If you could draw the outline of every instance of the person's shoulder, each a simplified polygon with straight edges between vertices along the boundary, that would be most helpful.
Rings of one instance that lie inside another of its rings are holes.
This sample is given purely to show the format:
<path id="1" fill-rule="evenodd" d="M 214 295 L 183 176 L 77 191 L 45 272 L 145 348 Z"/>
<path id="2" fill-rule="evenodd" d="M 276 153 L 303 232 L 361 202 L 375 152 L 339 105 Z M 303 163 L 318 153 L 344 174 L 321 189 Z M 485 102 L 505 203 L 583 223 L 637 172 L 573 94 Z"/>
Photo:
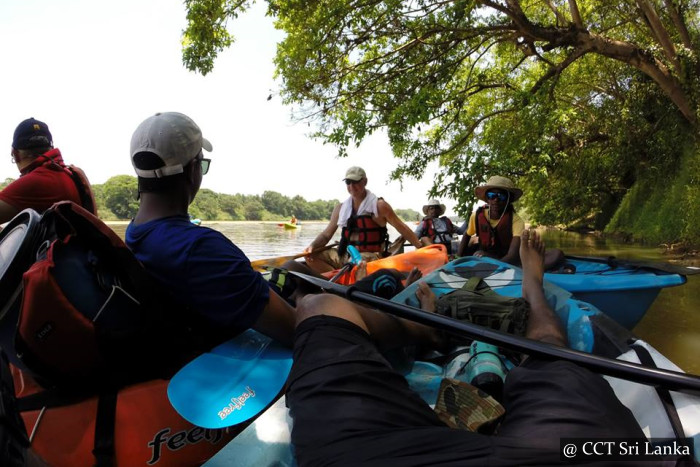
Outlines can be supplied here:
<path id="1" fill-rule="evenodd" d="M 390 205 L 388 201 L 381 197 L 377 197 L 377 209 L 380 210 L 384 209 L 385 210 L 393 210 L 392 206 Z"/>

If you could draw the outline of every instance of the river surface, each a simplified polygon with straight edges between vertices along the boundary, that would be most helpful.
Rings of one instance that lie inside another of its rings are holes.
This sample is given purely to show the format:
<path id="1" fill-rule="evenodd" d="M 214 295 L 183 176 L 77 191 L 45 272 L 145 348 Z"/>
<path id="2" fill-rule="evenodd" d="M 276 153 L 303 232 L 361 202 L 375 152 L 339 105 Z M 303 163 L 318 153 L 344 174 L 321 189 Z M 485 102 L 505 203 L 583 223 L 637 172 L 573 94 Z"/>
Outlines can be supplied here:
<path id="1" fill-rule="evenodd" d="M 684 370 L 694 374 L 700 374 L 700 279 L 700 275 L 689 276 L 686 285 L 664 289 L 640 323 L 633 329 L 637 335 L 651 344 Z M 301 252 L 325 227 L 325 223 L 303 223 L 297 230 L 287 230 L 275 223 L 251 222 L 205 222 L 204 225 L 220 231 L 233 241 L 252 260 L 270 257 L 293 255 Z M 551 230 L 543 232 L 546 245 L 561 248 L 566 254 L 586 256 L 615 256 L 622 259 L 649 260 L 663 261 L 668 259 L 659 248 L 620 243 L 607 239 L 602 239 L 596 236 Z M 113 229 L 123 237 L 126 224 L 112 224 Z M 390 238 L 396 238 L 397 233 L 390 228 Z"/>

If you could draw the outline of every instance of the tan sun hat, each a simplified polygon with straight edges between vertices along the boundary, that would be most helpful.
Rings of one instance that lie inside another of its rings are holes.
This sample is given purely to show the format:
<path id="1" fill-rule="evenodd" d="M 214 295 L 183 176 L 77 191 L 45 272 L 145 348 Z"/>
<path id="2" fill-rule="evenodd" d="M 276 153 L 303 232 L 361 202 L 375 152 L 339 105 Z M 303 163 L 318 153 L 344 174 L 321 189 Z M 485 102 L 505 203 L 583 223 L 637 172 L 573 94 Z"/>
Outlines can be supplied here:
<path id="1" fill-rule="evenodd" d="M 439 200 L 435 199 L 429 199 L 427 203 L 422 208 L 424 215 L 428 215 L 428 208 L 432 206 L 438 206 L 439 208 L 439 213 L 436 215 L 439 216 L 443 215 L 446 209 L 445 205 L 440 203 Z"/>
<path id="2" fill-rule="evenodd" d="M 357 166 L 353 166 L 348 169 L 343 180 L 359 181 L 364 178 L 366 178 L 366 171 L 362 168 Z"/>
<path id="3" fill-rule="evenodd" d="M 489 189 L 500 189 L 511 193 L 512 197 L 511 202 L 517 201 L 523 194 L 522 190 L 516 187 L 512 181 L 508 178 L 500 176 L 493 176 L 488 179 L 486 183 L 475 188 L 475 193 L 478 199 L 487 202 L 486 193 Z"/>

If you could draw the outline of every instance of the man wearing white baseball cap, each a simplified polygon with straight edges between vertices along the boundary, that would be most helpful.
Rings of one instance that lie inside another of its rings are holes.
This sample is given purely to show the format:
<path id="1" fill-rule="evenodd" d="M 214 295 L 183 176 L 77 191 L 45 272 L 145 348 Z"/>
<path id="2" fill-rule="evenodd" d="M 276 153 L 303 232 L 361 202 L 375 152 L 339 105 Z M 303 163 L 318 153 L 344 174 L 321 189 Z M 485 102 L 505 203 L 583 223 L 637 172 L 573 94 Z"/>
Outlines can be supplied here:
<path id="1" fill-rule="evenodd" d="M 210 160 L 203 157 L 203 150 L 212 151 L 212 146 L 192 119 L 183 114 L 175 112 L 163 112 L 150 117 L 141 123 L 133 134 L 131 142 L 131 159 L 138 178 L 140 201 L 139 210 L 126 231 L 126 243 L 149 271 L 173 293 L 176 298 L 196 315 L 194 319 L 212 332 L 207 337 L 212 346 L 248 328 L 252 328 L 284 343 L 291 344 L 295 322 L 294 309 L 272 291 L 261 275 L 253 270 L 248 259 L 240 249 L 221 233 L 210 228 L 194 225 L 189 221 L 188 210 L 210 165 Z"/>
<path id="2" fill-rule="evenodd" d="M 422 245 L 419 239 L 395 213 L 392 207 L 382 198 L 378 197 L 366 188 L 367 178 L 365 170 L 361 167 L 353 166 L 348 169 L 343 180 L 350 195 L 344 202 L 335 206 L 328 225 L 304 251 L 309 254 L 306 260 L 308 266 L 316 272 L 321 273 L 340 268 L 348 261 L 347 246 L 351 245 L 357 248 L 365 261 L 372 261 L 387 255 L 388 241 L 387 223 L 392 225 L 404 239 L 419 249 Z M 339 247 L 312 254 L 314 250 L 325 246 L 332 238 L 339 226 L 342 228 L 341 239 Z"/>

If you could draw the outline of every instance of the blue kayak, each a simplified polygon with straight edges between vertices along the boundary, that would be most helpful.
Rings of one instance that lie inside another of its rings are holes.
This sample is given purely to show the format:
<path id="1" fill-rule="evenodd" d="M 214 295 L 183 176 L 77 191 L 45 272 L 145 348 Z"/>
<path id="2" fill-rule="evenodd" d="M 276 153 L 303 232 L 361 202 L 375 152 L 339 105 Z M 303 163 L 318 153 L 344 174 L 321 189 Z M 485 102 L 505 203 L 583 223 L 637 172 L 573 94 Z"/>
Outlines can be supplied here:
<path id="1" fill-rule="evenodd" d="M 546 298 L 566 329 L 570 347 L 584 352 L 634 363 L 641 363 L 649 367 L 681 372 L 683 371 L 650 345 L 638 338 L 591 304 L 574 298 L 572 294 L 545 279 L 544 286 Z M 700 397 L 672 391 L 664 393 L 662 388 L 639 384 L 615 377 L 604 376 L 614 390 L 617 397 L 634 415 L 640 425 L 649 438 L 675 438 L 677 433 L 693 440 L 696 461 L 700 460 Z M 428 283 L 435 294 L 439 296 L 461 288 L 473 277 L 480 277 L 497 294 L 510 297 L 521 297 L 522 274 L 520 268 L 488 258 L 464 257 L 449 263 L 420 280 Z M 417 361 L 406 377 L 412 387 L 430 404 L 434 404 L 440 382 L 445 377 L 460 379 L 459 374 L 450 373 L 450 368 L 463 368 L 470 358 L 469 353 L 464 353 L 458 357 L 462 362 L 452 362 L 443 368 Z M 391 300 L 398 303 L 419 306 L 415 294 L 419 282 L 415 282 Z M 508 361 L 507 356 L 501 355 L 501 360 Z"/>
<path id="2" fill-rule="evenodd" d="M 697 273 L 697 268 L 689 268 L 661 263 L 638 263 L 610 258 L 567 257 L 567 264 L 575 266 L 575 272 L 570 274 L 562 273 L 545 273 L 545 279 L 572 293 L 575 298 L 590 303 L 626 328 L 631 330 L 642 318 L 663 288 L 681 285 L 686 282 L 685 274 Z"/>
<path id="3" fill-rule="evenodd" d="M 646 349 L 656 367 L 669 370 L 682 371 L 647 343 L 637 338 L 595 307 L 572 297 L 571 293 L 546 281 L 545 294 L 550 304 L 566 328 L 570 347 L 585 352 L 640 364 L 639 347 Z M 674 424 L 666 410 L 675 411 L 682 426 L 675 429 L 683 432 L 684 436 L 693 440 L 697 461 L 700 454 L 700 398 L 671 390 L 669 394 L 670 404 L 663 402 L 655 387 L 631 382 L 623 379 L 605 376 L 620 401 L 630 409 L 649 438 L 675 438 Z M 227 466 L 234 464 L 239 466 L 280 465 L 292 467 L 296 465 L 290 440 L 292 421 L 281 399 L 215 456 L 206 463 L 207 467 Z M 466 257 L 449 263 L 427 275 L 421 281 L 427 282 L 438 297 L 461 287 L 472 277 L 481 277 L 499 296 L 520 297 L 522 277 L 520 269 L 493 259 Z M 443 378 L 460 379 L 460 372 L 453 370 L 463 368 L 472 356 L 467 352 L 455 352 L 458 356 L 443 366 L 418 360 L 404 373 L 409 385 L 431 405 L 435 404 L 440 384 Z M 418 302 L 415 296 L 417 281 L 391 300 L 398 303 L 417 306 Z M 501 355 L 501 359 L 508 364 L 508 357 Z M 510 362 L 508 369 L 515 363 Z"/>

